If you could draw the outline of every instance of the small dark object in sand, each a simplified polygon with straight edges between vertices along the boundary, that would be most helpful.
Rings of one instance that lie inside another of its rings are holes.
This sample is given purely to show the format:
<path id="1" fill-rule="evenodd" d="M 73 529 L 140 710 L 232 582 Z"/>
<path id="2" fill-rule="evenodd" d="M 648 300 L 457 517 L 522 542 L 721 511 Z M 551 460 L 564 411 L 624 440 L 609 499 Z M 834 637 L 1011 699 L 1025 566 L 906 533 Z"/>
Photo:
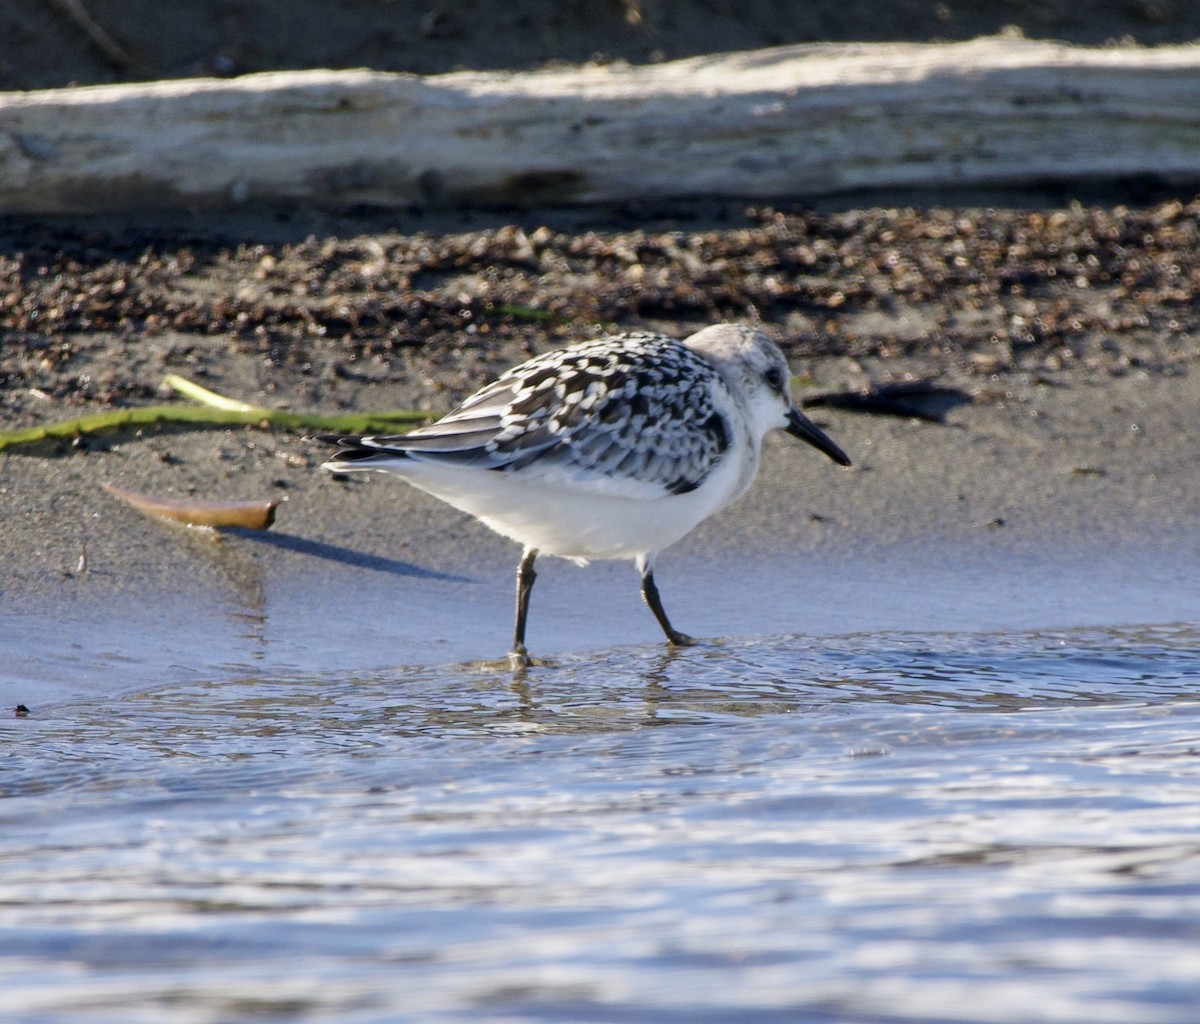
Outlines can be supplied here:
<path id="1" fill-rule="evenodd" d="M 805 407 L 831 407 L 866 413 L 916 418 L 944 424 L 946 414 L 953 409 L 972 402 L 972 397 L 960 389 L 938 385 L 928 380 L 917 380 L 875 385 L 860 391 L 820 394 L 804 401 Z"/>

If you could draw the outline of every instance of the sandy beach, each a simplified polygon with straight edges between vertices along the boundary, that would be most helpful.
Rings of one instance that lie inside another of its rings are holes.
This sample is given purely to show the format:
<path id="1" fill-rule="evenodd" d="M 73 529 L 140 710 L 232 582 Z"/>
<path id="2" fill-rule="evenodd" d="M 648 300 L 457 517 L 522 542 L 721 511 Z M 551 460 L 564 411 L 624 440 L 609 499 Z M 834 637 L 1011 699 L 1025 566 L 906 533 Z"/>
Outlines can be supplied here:
<path id="1" fill-rule="evenodd" d="M 853 455 L 855 468 L 841 472 L 782 440 L 774 444 L 755 495 L 735 510 L 737 544 L 871 545 L 963 539 L 1108 545 L 1192 533 L 1200 507 L 1194 427 L 1200 407 L 1196 374 L 1197 211 L 1175 200 L 1145 207 L 867 209 L 823 214 L 722 210 L 699 230 L 682 217 L 651 227 L 567 230 L 540 224 L 501 223 L 443 232 L 341 222 L 321 240 L 236 243 L 212 235 L 179 243 L 161 226 L 134 233 L 28 231 L 16 236 L 2 397 L 6 426 L 30 426 L 109 408 L 184 401 L 161 386 L 169 371 L 255 405 L 328 413 L 413 407 L 440 413 L 507 366 L 545 348 L 615 328 L 648 327 L 684 335 L 708 322 L 760 318 L 792 358 L 800 400 L 917 379 L 958 394 L 942 423 L 818 406 L 809 409 Z M 99 490 L 105 482 L 148 494 L 220 500 L 283 499 L 276 529 L 385 556 L 416 547 L 430 570 L 480 532 L 389 479 L 339 481 L 317 470 L 324 448 L 287 432 L 151 427 L 8 451 L 0 456 L 4 593 L 80 585 L 96 588 L 178 578 L 178 531 L 150 522 Z M 121 281 L 118 300 L 101 283 Z M 966 252 L 958 271 L 948 252 Z M 788 264 L 809 264 L 785 279 Z"/>
<path id="2" fill-rule="evenodd" d="M 835 203 L 714 201 L 526 211 L 248 210 L 234 217 L 180 213 L 148 219 L 1 220 L 0 425 L 9 430 L 111 409 L 182 400 L 162 387 L 169 372 L 255 405 L 328 413 L 412 407 L 439 414 L 506 367 L 539 351 L 607 330 L 650 328 L 683 335 L 714 321 L 761 322 L 790 355 L 800 399 L 920 380 L 958 392 L 942 423 L 817 405 L 809 411 L 855 459 L 843 472 L 784 438 L 772 441 L 754 493 L 680 544 L 678 556 L 695 566 L 745 558 L 782 559 L 788 580 L 805 565 L 893 558 L 914 568 L 976 551 L 1016 574 L 1070 557 L 1080 564 L 1195 566 L 1200 515 L 1200 377 L 1200 206 L 1189 196 L 1140 182 L 994 193 L 848 197 Z M 504 608 L 515 550 L 460 515 L 387 478 L 340 481 L 319 470 L 323 447 L 286 431 L 150 428 L 0 453 L 0 592 L 9 610 L 187 606 L 234 584 L 267 595 L 300 589 L 313 609 L 345 592 L 404 607 L 406 579 L 470 575 L 496 581 L 495 609 Z M 97 65 L 97 51 L 60 23 L 40 40 L 58 40 L 54 57 L 82 82 L 213 71 L 229 74 L 287 63 L 250 39 L 253 26 L 221 23 L 216 4 L 189 5 L 202 55 L 152 44 L 119 17 L 107 26 L 142 54 L 141 68 Z M 269 540 L 232 536 L 219 541 L 145 518 L 100 489 L 105 482 L 159 497 L 282 501 Z M 1188 40 L 1198 28 L 1181 11 L 1129 11 L 1100 27 L 1085 5 L 1043 5 L 1018 28 L 1080 42 Z M 459 65 L 468 46 L 478 67 L 500 66 L 489 41 L 450 21 L 422 23 L 424 45 L 392 48 L 386 69 L 436 71 Z M 697 33 L 677 31 L 647 6 L 644 24 L 621 20 L 604 39 L 606 59 L 668 59 L 705 49 Z M 778 23 L 752 13 L 740 20 L 739 47 L 854 35 L 839 21 Z M 877 23 L 878 38 L 958 38 L 1003 28 L 950 4 L 935 24 Z M 559 19 L 509 62 L 525 68 L 576 50 L 589 26 Z M 631 586 L 612 641 L 653 636 Z M 452 598 L 421 627 L 461 636 L 472 620 Z M 685 576 L 664 584 L 683 608 L 721 601 Z M 504 642 L 507 616 L 488 607 L 486 639 L 457 653 L 474 654 Z M 30 61 L 8 88 L 65 84 Z M 339 29 L 376 32 L 366 7 L 346 4 Z M 13 32 L 30 32 L 45 13 L 15 5 Z M 339 65 L 317 46 L 310 60 Z M 586 608 L 590 576 L 577 589 Z M 718 614 L 704 628 L 723 632 Z"/>

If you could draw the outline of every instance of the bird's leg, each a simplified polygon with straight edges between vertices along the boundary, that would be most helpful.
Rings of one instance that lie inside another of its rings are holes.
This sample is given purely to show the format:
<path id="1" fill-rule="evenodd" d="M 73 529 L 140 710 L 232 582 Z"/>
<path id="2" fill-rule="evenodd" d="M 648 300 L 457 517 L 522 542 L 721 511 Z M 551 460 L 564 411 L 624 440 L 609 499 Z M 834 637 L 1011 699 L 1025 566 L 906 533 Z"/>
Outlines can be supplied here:
<path id="1" fill-rule="evenodd" d="M 670 622 L 662 604 L 658 589 L 654 580 L 652 566 L 646 564 L 638 563 L 641 570 L 641 596 L 654 615 L 664 632 L 670 644 L 677 646 L 690 646 L 698 643 L 695 639 L 674 629 Z"/>
<path id="2" fill-rule="evenodd" d="M 511 656 L 513 660 L 524 666 L 528 666 L 531 661 L 525 645 L 525 634 L 530 596 L 537 575 L 534 569 L 534 563 L 538 554 L 537 550 L 526 547 L 517 570 L 517 594 L 514 638 Z"/>

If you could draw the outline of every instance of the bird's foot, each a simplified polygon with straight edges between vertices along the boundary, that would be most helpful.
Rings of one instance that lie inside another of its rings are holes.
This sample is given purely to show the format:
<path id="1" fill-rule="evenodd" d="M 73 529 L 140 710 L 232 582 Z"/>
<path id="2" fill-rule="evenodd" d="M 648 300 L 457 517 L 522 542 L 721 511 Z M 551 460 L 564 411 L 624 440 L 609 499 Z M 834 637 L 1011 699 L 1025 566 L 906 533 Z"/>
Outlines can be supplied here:
<path id="1" fill-rule="evenodd" d="M 508 665 L 513 672 L 521 672 L 528 668 L 554 666 L 556 662 L 532 656 L 524 646 L 520 645 L 508 654 Z"/>
<path id="2" fill-rule="evenodd" d="M 503 658 L 475 661 L 471 663 L 474 670 L 488 672 L 497 672 L 510 671 L 519 676 L 530 668 L 536 667 L 557 668 L 561 663 L 553 660 L 532 656 L 525 648 L 521 647 L 512 651 Z"/>
<path id="3" fill-rule="evenodd" d="M 672 647 L 688 647 L 697 645 L 700 641 L 688 635 L 672 629 L 667 635 L 668 639 L 668 644 Z"/>

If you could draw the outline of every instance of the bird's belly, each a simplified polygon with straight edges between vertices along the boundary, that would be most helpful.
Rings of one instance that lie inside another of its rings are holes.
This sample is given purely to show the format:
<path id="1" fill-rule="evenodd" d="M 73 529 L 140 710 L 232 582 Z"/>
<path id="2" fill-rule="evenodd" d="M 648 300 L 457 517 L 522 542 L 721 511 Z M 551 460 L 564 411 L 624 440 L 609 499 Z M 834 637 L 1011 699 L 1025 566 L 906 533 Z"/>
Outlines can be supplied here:
<path id="1" fill-rule="evenodd" d="M 469 471 L 469 477 L 459 480 L 452 474 L 437 473 L 436 478 L 420 473 L 403 474 L 409 482 L 455 507 L 476 517 L 492 530 L 540 553 L 580 560 L 624 559 L 657 552 L 679 540 L 737 494 L 720 473 L 686 494 L 642 498 L 569 489 L 507 473 L 488 473 L 485 487 L 478 471 Z"/>
<path id="2" fill-rule="evenodd" d="M 475 513 L 480 520 L 496 532 L 542 553 L 583 560 L 632 558 L 640 554 L 658 551 L 676 542 L 693 529 L 707 515 L 679 497 L 666 498 L 648 502 L 628 499 L 570 495 L 540 495 L 536 507 L 489 508 Z"/>

